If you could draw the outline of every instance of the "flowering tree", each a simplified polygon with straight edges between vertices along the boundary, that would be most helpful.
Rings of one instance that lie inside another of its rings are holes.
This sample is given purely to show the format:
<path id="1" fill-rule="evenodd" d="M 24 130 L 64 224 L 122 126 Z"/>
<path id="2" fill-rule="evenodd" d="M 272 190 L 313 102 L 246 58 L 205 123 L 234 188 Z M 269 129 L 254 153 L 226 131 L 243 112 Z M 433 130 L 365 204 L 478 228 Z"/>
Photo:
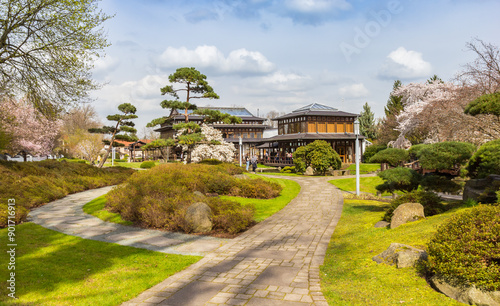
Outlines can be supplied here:
<path id="1" fill-rule="evenodd" d="M 103 135 L 98 134 L 86 133 L 83 140 L 80 141 L 76 146 L 76 153 L 82 158 L 92 162 L 96 161 L 103 148 L 102 144 L 103 140 Z"/>
<path id="2" fill-rule="evenodd" d="M 10 137 L 10 141 L 7 147 L 11 153 L 17 153 L 21 151 L 35 155 L 46 155 L 51 153 L 57 136 L 62 123 L 60 120 L 52 120 L 43 116 L 30 104 L 23 100 L 19 101 L 5 100 L 0 103 L 0 124 L 5 132 Z"/>
<path id="3" fill-rule="evenodd" d="M 201 124 L 201 134 L 203 138 L 203 142 L 195 146 L 191 153 L 191 162 L 198 162 L 205 159 L 216 159 L 225 162 L 229 162 L 233 161 L 235 149 L 235 146 L 231 143 L 225 142 L 220 131 L 216 129 L 205 124 Z"/>

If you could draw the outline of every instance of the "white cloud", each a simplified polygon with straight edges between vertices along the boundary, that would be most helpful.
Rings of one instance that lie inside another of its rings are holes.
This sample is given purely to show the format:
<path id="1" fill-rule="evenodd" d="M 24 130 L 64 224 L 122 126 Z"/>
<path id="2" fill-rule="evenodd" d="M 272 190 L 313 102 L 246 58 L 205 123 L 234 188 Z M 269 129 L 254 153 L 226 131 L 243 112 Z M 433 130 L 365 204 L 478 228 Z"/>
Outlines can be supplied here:
<path id="1" fill-rule="evenodd" d="M 191 66 L 206 69 L 211 69 L 215 72 L 222 73 L 251 74 L 264 74 L 274 71 L 274 64 L 269 61 L 264 55 L 257 51 L 249 51 L 243 48 L 231 51 L 227 57 L 214 46 L 202 45 L 193 50 L 190 50 L 184 47 L 178 48 L 169 47 L 162 53 L 157 62 L 161 67 L 170 68 L 184 66 Z"/>
<path id="2" fill-rule="evenodd" d="M 339 88 L 338 92 L 342 98 L 359 98 L 368 96 L 369 92 L 367 88 L 365 87 L 363 83 L 356 83 L 358 84 L 353 84 L 349 85 Z"/>
<path id="3" fill-rule="evenodd" d="M 289 9 L 303 13 L 318 13 L 335 9 L 339 9 L 344 10 L 348 9 L 352 6 L 344 0 L 288 0 L 284 3 Z"/>
<path id="4" fill-rule="evenodd" d="M 424 60 L 421 53 L 416 51 L 407 50 L 403 47 L 400 47 L 392 52 L 386 57 L 388 58 L 380 74 L 383 77 L 392 78 L 407 79 L 429 77 L 432 71 L 432 65 Z"/>

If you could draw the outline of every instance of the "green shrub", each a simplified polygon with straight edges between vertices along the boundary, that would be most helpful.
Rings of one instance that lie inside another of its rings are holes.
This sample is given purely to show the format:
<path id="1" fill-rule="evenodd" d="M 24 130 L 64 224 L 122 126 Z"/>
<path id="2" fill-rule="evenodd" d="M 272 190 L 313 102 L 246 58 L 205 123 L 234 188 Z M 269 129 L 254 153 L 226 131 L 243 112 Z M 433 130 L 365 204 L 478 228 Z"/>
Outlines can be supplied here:
<path id="1" fill-rule="evenodd" d="M 295 173 L 295 171 L 296 167 L 294 166 L 285 166 L 284 168 L 279 171 L 282 173 Z"/>
<path id="2" fill-rule="evenodd" d="M 381 178 L 384 180 L 384 183 L 375 187 L 380 193 L 389 192 L 393 193 L 397 190 L 404 191 L 410 191 L 418 188 L 420 182 L 422 177 L 419 173 L 409 168 L 398 167 L 383 171 L 377 174 Z"/>
<path id="3" fill-rule="evenodd" d="M 218 165 L 223 163 L 222 161 L 215 159 L 205 159 L 203 160 L 197 163 L 200 163 L 198 164 L 214 165 Z"/>
<path id="4" fill-rule="evenodd" d="M 452 217 L 438 229 L 428 246 L 428 260 L 427 267 L 430 272 L 438 275 L 453 284 L 467 286 L 474 285 L 482 290 L 495 291 L 500 290 L 500 206 L 494 206 L 480 205 L 458 215 Z"/>
<path id="5" fill-rule="evenodd" d="M 481 146 L 473 155 L 469 161 L 467 168 L 468 175 L 472 178 L 484 178 L 491 174 L 500 174 L 500 138 L 486 143 Z"/>
<path id="6" fill-rule="evenodd" d="M 442 213 L 444 209 L 441 203 L 441 198 L 436 194 L 432 192 L 418 190 L 414 190 L 403 195 L 391 201 L 391 203 L 385 214 L 383 218 L 384 221 L 390 222 L 393 215 L 394 210 L 400 205 L 406 203 L 420 203 L 424 208 L 424 212 L 425 216 L 430 216 Z"/>
<path id="7" fill-rule="evenodd" d="M 7 199 L 14 198 L 16 201 L 16 221 L 21 222 L 26 220 L 27 214 L 31 208 L 40 206 L 51 201 L 61 198 L 69 194 L 95 188 L 118 184 L 122 182 L 132 174 L 134 170 L 119 167 L 102 169 L 83 163 L 52 160 L 46 160 L 38 162 L 0 162 L 0 203 L 7 203 Z M 0 205 L 0 227 L 5 227 L 7 223 L 6 214 L 6 210 L 7 206 Z"/>
<path id="8" fill-rule="evenodd" d="M 408 161 L 409 157 L 409 152 L 403 149 L 392 148 L 388 148 L 386 149 L 378 152 L 370 158 L 369 162 L 372 163 L 388 163 L 390 166 L 395 167 L 406 161 Z"/>
<path id="9" fill-rule="evenodd" d="M 418 145 L 413 145 L 408 149 L 408 153 L 409 153 L 411 159 L 415 160 L 418 159 L 420 152 L 427 144 L 416 144 Z"/>
<path id="10" fill-rule="evenodd" d="M 465 164 L 469 160 L 476 149 L 475 145 L 470 143 L 449 141 L 451 142 L 443 142 L 426 145 L 419 150 L 417 156 L 421 165 L 425 169 L 430 169 L 441 170 L 456 169 Z"/>
<path id="11" fill-rule="evenodd" d="M 311 166 L 316 173 L 323 174 L 331 167 L 336 170 L 341 168 L 341 160 L 338 154 L 331 146 L 328 142 L 321 140 L 317 140 L 309 144 L 304 147 L 300 147 L 293 153 L 294 163 L 296 168 L 298 172 L 304 172 L 307 166 Z"/>
<path id="12" fill-rule="evenodd" d="M 423 177 L 420 183 L 422 187 L 426 190 L 438 192 L 457 193 L 463 188 L 462 184 L 457 183 L 455 180 L 445 175 L 428 174 Z"/>
<path id="13" fill-rule="evenodd" d="M 494 115 L 500 118 L 500 92 L 494 92 L 496 93 L 486 94 L 481 96 L 476 99 L 468 104 L 465 109 L 464 112 L 473 116 L 481 114 L 487 114 Z"/>
<path id="14" fill-rule="evenodd" d="M 385 145 L 373 145 L 366 147 L 365 151 L 363 155 L 363 159 L 365 162 L 370 160 L 374 155 L 380 151 L 387 149 L 387 146 Z"/>
<path id="15" fill-rule="evenodd" d="M 159 228 L 176 231 L 190 231 L 189 225 L 185 224 L 184 217 L 187 207 L 200 199 L 194 195 L 194 191 L 198 191 L 204 194 L 212 193 L 258 198 L 268 198 L 278 196 L 281 190 L 281 185 L 266 182 L 261 179 L 238 179 L 232 175 L 241 173 L 245 170 L 240 167 L 225 163 L 215 166 L 199 164 L 165 164 L 157 166 L 148 171 L 137 172 L 129 178 L 126 183 L 111 191 L 107 196 L 107 206 L 114 212 L 120 213 L 123 219 L 148 227 Z M 252 210 L 235 203 L 223 200 L 217 197 L 213 197 L 202 200 L 212 207 L 215 230 L 233 234 L 246 228 L 253 217 Z"/>
<path id="16" fill-rule="evenodd" d="M 114 159 L 114 162 L 126 162 L 126 160 L 124 159 Z"/>
<path id="17" fill-rule="evenodd" d="M 155 166 L 157 164 L 153 161 L 146 161 L 141 163 L 140 168 L 147 169 L 149 169 Z"/>

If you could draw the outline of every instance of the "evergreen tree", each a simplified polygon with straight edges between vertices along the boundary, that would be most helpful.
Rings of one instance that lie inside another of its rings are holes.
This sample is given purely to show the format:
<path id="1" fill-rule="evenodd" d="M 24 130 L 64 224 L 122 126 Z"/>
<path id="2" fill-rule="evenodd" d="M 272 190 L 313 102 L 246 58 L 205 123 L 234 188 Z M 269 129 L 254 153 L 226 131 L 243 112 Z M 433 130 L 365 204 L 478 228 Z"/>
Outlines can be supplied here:
<path id="1" fill-rule="evenodd" d="M 137 136 L 134 134 L 138 131 L 134 128 L 135 124 L 129 120 L 138 118 L 138 116 L 134 114 L 136 113 L 136 107 L 129 103 L 123 103 L 118 106 L 118 110 L 124 114 L 107 115 L 107 119 L 110 121 L 116 121 L 116 126 L 104 126 L 101 128 L 95 128 L 89 129 L 89 133 L 111 134 L 111 140 L 109 140 L 109 145 L 107 150 L 104 156 L 99 165 L 100 169 L 102 167 L 108 157 L 111 150 L 113 146 L 117 146 L 115 139 L 127 141 L 132 142 L 137 140 Z"/>
<path id="2" fill-rule="evenodd" d="M 387 104 L 385 108 L 384 108 L 386 116 L 387 117 L 391 115 L 397 115 L 403 108 L 402 101 L 402 97 L 400 96 L 395 96 L 391 94 L 387 102 Z M 397 90 L 401 85 L 402 87 L 402 83 L 400 80 L 396 80 L 393 85 L 393 91 Z"/>
<path id="3" fill-rule="evenodd" d="M 360 128 L 360 133 L 366 137 L 370 139 L 376 139 L 376 126 L 375 122 L 374 113 L 372 112 L 370 107 L 367 102 L 363 105 L 363 110 L 360 114 L 359 120 Z"/>

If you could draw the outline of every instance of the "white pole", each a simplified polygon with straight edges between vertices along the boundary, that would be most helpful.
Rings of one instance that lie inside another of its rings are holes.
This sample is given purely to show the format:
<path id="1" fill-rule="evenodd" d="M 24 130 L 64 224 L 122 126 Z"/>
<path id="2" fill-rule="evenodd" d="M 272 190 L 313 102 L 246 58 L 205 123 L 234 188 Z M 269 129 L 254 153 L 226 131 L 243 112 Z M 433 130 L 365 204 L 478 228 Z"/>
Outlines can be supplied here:
<path id="1" fill-rule="evenodd" d="M 112 147 L 112 166 L 114 166 L 115 152 L 115 147 Z"/>
<path id="2" fill-rule="evenodd" d="M 356 135 L 355 155 L 356 171 L 356 195 L 359 196 L 360 194 L 360 159 L 359 152 L 360 154 L 358 135 Z"/>
<path id="3" fill-rule="evenodd" d="M 241 168 L 242 165 L 242 138 L 243 137 L 239 136 L 239 164 Z"/>

